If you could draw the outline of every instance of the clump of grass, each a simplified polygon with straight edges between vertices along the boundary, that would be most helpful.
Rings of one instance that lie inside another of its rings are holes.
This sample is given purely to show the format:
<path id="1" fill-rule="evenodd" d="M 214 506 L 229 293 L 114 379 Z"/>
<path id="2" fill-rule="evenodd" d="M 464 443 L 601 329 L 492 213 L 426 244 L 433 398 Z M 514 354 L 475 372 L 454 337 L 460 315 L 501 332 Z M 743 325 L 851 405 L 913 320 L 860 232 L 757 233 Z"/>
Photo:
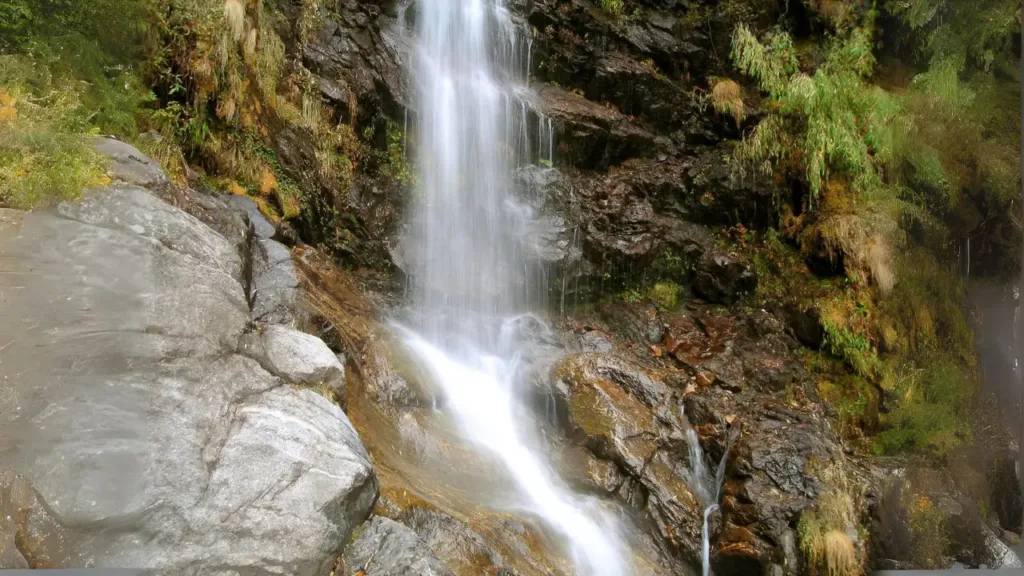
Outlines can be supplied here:
<path id="1" fill-rule="evenodd" d="M 819 497 L 813 508 L 806 510 L 801 516 L 798 527 L 801 551 L 805 554 L 811 574 L 823 574 L 827 576 L 855 576 L 863 572 L 856 548 L 848 533 L 855 530 L 857 525 L 854 499 L 842 468 L 836 464 L 824 468 L 818 472 L 819 480 L 828 487 Z"/>
<path id="2" fill-rule="evenodd" d="M 745 111 L 741 88 L 736 82 L 728 79 L 724 79 L 715 83 L 712 90 L 711 98 L 714 109 L 717 113 L 732 116 L 736 122 L 737 126 L 741 125 L 745 115 Z"/>

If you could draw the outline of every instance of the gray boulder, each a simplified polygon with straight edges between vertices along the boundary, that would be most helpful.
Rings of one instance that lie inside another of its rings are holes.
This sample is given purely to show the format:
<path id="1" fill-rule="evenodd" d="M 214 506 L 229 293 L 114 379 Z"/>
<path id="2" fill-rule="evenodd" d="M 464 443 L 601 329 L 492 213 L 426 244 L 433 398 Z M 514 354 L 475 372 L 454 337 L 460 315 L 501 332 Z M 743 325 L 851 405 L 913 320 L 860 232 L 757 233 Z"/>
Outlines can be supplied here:
<path id="1" fill-rule="evenodd" d="M 248 217 L 253 234 L 258 238 L 269 239 L 275 235 L 276 231 L 274 227 L 262 214 L 257 206 L 251 199 L 244 196 L 232 195 L 229 200 L 235 208 L 245 213 Z"/>
<path id="2" fill-rule="evenodd" d="M 99 137 L 94 140 L 93 147 L 98 153 L 109 158 L 108 168 L 115 179 L 131 185 L 157 189 L 169 184 L 169 179 L 160 166 L 147 156 L 129 144 L 112 138 Z"/>
<path id="3" fill-rule="evenodd" d="M 198 220 L 137 187 L 115 186 L 92 192 L 84 202 L 41 213 L 0 212 L 0 370 L 0 465 L 23 475 L 59 522 L 75 535 L 75 553 L 62 567 L 136 567 L 174 575 L 283 574 L 309 576 L 325 574 L 355 527 L 368 516 L 379 489 L 368 455 L 342 409 L 310 390 L 296 390 L 238 351 L 252 319 L 243 287 L 241 260 L 231 243 Z M 283 373 L 299 369 L 283 362 Z M 338 360 L 327 351 L 332 371 Z"/>
<path id="4" fill-rule="evenodd" d="M 344 368 L 337 357 L 323 341 L 316 337 L 293 329 L 278 325 L 268 325 L 262 327 L 261 333 L 247 336 L 243 341 L 243 351 L 254 358 L 269 372 L 293 383 L 314 386 L 322 385 L 344 397 L 345 387 Z"/>
<path id="5" fill-rule="evenodd" d="M 387 518 L 374 516 L 358 529 L 352 540 L 345 549 L 344 558 L 346 574 L 357 574 L 361 571 L 374 576 L 451 576 L 451 572 L 444 566 L 412 529 Z"/>

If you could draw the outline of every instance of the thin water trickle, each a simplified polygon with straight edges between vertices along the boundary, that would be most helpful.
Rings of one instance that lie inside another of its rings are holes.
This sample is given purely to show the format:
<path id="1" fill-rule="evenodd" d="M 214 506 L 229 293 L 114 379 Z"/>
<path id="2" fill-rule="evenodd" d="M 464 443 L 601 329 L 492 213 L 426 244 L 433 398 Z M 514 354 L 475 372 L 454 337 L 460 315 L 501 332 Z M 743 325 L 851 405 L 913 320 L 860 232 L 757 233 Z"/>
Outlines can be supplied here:
<path id="1" fill-rule="evenodd" d="M 569 489 L 526 441 L 518 388 L 524 384 L 519 367 L 528 351 L 511 336 L 521 312 L 530 308 L 530 281 L 543 273 L 525 257 L 516 240 L 532 213 L 514 203 L 512 169 L 543 156 L 546 137 L 550 156 L 551 123 L 539 115 L 540 146 L 532 153 L 530 92 L 525 87 L 532 43 L 519 37 L 523 32 L 500 0 L 435 0 L 417 3 L 415 51 L 411 73 L 417 103 L 413 133 L 421 191 L 411 215 L 408 248 L 413 279 L 414 325 L 394 328 L 443 393 L 441 410 L 452 415 L 466 440 L 500 458 L 522 496 L 516 506 L 525 507 L 564 538 L 580 575 L 623 576 L 630 573 L 622 556 L 615 521 Z M 551 418 L 558 418 L 551 404 Z"/>
<path id="2" fill-rule="evenodd" d="M 686 417 L 685 410 L 681 408 L 681 415 L 685 426 L 691 469 L 690 489 L 696 497 L 703 510 L 702 543 L 702 576 L 711 576 L 710 561 L 709 517 L 718 507 L 718 502 L 723 483 L 728 454 L 731 449 L 734 435 L 728 434 L 726 446 L 714 476 L 710 474 L 698 436 Z"/>

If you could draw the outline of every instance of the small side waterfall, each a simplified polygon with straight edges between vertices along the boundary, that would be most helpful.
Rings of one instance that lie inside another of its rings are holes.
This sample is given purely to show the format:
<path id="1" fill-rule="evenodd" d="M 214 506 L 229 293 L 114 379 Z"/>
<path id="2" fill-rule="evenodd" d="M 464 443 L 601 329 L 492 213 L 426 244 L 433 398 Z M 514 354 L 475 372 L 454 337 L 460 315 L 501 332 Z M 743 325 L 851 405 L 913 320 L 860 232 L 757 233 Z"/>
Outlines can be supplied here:
<path id="1" fill-rule="evenodd" d="M 692 469 L 691 474 L 690 488 L 696 497 L 703 510 L 702 545 L 702 576 L 710 576 L 710 560 L 709 517 L 717 509 L 724 478 L 728 455 L 735 437 L 733 434 L 729 434 L 726 446 L 715 473 L 712 477 L 696 432 L 689 423 L 685 415 L 685 411 L 681 410 L 683 420 L 686 426 L 686 435 L 689 452 L 689 457 Z"/>
<path id="2" fill-rule="evenodd" d="M 467 441 L 499 458 L 522 497 L 513 505 L 527 508 L 567 542 L 579 574 L 591 576 L 623 576 L 630 573 L 621 554 L 615 522 L 572 493 L 524 439 L 518 387 L 522 385 L 516 368 L 521 352 L 501 343 L 510 322 L 531 306 L 530 290 L 536 288 L 533 264 L 523 256 L 516 237 L 531 214 L 514 203 L 512 169 L 525 162 L 551 163 L 553 152 L 552 122 L 530 109 L 527 82 L 531 42 L 523 24 L 515 21 L 502 0 L 429 0 L 416 3 L 416 35 L 411 74 L 417 103 L 414 136 L 420 189 L 412 211 L 405 251 L 410 260 L 413 309 L 409 327 L 396 326 L 396 330 L 444 395 L 444 411 L 450 413 Z"/>

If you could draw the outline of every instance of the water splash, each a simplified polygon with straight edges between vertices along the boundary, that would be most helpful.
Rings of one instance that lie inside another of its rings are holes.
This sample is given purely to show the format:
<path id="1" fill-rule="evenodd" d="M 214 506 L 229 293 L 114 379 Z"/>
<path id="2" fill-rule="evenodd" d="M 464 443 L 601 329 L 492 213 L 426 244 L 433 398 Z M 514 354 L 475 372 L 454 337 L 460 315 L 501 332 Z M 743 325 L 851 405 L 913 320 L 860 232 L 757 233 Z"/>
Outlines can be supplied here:
<path id="1" fill-rule="evenodd" d="M 531 212 L 513 202 L 512 168 L 538 159 L 550 162 L 553 150 L 553 124 L 533 110 L 527 82 L 533 45 L 501 0 L 434 0 L 417 4 L 415 49 L 411 74 L 417 102 L 414 132 L 420 191 L 411 214 L 407 247 L 412 282 L 415 328 L 395 327 L 412 353 L 419 359 L 443 394 L 445 410 L 450 410 L 467 440 L 499 457 L 522 494 L 523 504 L 567 540 L 580 575 L 613 576 L 628 574 L 619 547 L 615 523 L 572 493 L 526 443 L 519 428 L 517 367 L 524 352 L 508 339 L 508 324 L 530 306 L 530 290 L 543 271 L 524 257 L 517 234 L 526 229 Z M 537 127 L 536 141 L 530 131 Z"/>
<path id="2" fill-rule="evenodd" d="M 501 358 L 469 346 L 461 353 L 446 352 L 410 330 L 398 327 L 408 347 L 425 365 L 448 399 L 447 408 L 451 410 L 464 434 L 475 444 L 499 457 L 522 492 L 530 509 L 568 540 L 574 561 L 580 573 L 595 576 L 620 576 L 626 574 L 615 537 L 616 529 L 613 519 L 573 495 L 535 453 L 528 448 L 518 429 L 515 407 L 515 359 Z"/>

